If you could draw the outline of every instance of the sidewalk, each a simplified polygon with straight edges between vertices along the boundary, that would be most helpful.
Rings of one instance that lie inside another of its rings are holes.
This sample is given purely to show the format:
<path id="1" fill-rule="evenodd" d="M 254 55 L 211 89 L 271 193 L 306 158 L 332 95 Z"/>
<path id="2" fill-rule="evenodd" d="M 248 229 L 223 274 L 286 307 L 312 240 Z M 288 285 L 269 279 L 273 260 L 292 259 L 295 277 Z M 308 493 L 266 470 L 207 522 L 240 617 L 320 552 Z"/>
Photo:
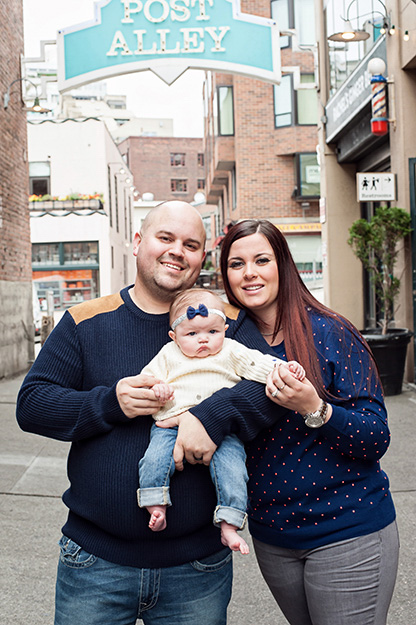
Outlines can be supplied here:
<path id="1" fill-rule="evenodd" d="M 1 603 L 0 620 L 8 625 L 53 625 L 54 584 L 58 550 L 56 544 L 60 536 L 60 529 L 66 519 L 66 509 L 59 498 L 67 485 L 66 472 L 66 456 L 70 445 L 22 432 L 15 421 L 15 401 L 23 376 L 10 380 L 0 381 L 0 425 L 2 434 L 0 444 L 0 540 L 2 556 L 0 571 Z M 396 506 L 401 542 L 399 573 L 387 625 L 410 625 L 416 622 L 416 578 L 414 571 L 416 556 L 416 485 L 415 481 L 416 389 L 409 386 L 401 395 L 387 398 L 392 442 L 381 464 L 389 476 Z M 259 573 L 254 554 L 245 557 L 234 555 L 235 575 L 233 597 L 229 611 L 228 625 L 286 625 L 286 621 L 277 607 Z"/>

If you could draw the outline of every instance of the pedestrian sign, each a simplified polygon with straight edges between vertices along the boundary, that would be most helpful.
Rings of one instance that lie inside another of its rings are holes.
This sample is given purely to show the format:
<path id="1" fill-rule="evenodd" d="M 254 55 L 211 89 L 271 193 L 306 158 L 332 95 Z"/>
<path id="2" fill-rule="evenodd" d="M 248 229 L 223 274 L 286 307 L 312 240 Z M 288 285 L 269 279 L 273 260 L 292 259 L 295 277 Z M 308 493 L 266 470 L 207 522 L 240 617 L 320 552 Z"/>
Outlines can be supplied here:
<path id="1" fill-rule="evenodd" d="M 357 181 L 357 201 L 394 201 L 396 198 L 396 174 L 388 172 L 365 172 L 365 173 L 356 173 Z"/>

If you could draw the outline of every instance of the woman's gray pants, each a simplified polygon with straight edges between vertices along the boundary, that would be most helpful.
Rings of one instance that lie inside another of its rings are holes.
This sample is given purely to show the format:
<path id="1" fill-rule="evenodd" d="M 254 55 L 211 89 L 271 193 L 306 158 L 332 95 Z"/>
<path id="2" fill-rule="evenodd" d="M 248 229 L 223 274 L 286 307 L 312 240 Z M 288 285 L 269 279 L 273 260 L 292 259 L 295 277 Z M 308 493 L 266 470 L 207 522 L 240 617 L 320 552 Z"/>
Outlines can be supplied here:
<path id="1" fill-rule="evenodd" d="M 262 574 L 279 606 L 291 625 L 385 625 L 388 611 L 395 584 L 398 563 L 399 541 L 396 523 L 394 522 L 382 530 L 363 536 L 308 550 L 296 550 L 277 547 L 253 539 L 256 555 Z"/>

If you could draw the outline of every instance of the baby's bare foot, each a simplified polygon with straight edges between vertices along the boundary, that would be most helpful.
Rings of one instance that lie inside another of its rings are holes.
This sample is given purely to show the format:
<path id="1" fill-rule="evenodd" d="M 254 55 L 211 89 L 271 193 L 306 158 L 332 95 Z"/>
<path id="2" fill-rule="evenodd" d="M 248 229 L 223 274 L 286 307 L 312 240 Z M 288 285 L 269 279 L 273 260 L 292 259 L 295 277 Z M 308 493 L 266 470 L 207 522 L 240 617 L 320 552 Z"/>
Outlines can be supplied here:
<path id="1" fill-rule="evenodd" d="M 147 509 L 151 515 L 149 523 L 149 528 L 153 531 L 158 532 L 156 531 L 161 531 L 165 529 L 167 525 L 166 518 L 166 506 L 148 506 Z"/>
<path id="2" fill-rule="evenodd" d="M 224 520 L 221 524 L 221 541 L 224 545 L 229 547 L 232 551 L 239 551 L 243 554 L 249 554 L 249 547 L 245 540 L 236 532 L 236 527 L 227 523 Z"/>

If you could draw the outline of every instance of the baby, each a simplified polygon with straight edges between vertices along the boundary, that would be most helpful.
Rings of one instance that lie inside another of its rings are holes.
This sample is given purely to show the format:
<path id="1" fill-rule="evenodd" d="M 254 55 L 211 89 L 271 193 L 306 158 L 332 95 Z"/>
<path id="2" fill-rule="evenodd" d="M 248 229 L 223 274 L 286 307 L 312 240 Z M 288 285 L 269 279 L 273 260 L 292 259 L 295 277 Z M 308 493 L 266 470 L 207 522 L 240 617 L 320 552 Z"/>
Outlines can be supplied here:
<path id="1" fill-rule="evenodd" d="M 153 417 L 157 422 L 180 414 L 199 403 L 221 388 L 231 387 L 244 378 L 265 384 L 267 376 L 274 366 L 286 366 L 297 379 L 301 380 L 306 376 L 303 367 L 295 361 L 287 362 L 248 348 L 234 340 L 225 338 L 227 326 L 223 301 L 215 293 L 202 289 L 189 289 L 175 296 L 170 308 L 171 329 L 168 333 L 173 342 L 166 344 L 142 372 L 165 381 L 152 387 L 156 397 L 166 403 Z M 214 524 L 220 527 L 222 543 L 231 549 L 245 554 L 249 552 L 248 544 L 237 534 L 237 529 L 243 529 L 247 516 L 246 512 L 247 494 L 246 490 L 247 476 L 244 445 L 234 434 L 225 437 L 213 455 L 210 465 L 211 477 L 216 488 L 217 504 L 214 513 Z M 153 423 L 149 447 L 139 463 L 139 488 L 137 492 L 139 507 L 146 507 L 151 516 L 149 526 L 154 531 L 160 531 L 166 528 L 166 507 L 170 505 L 169 482 L 175 468 L 172 457 L 178 428 L 159 428 Z"/>

